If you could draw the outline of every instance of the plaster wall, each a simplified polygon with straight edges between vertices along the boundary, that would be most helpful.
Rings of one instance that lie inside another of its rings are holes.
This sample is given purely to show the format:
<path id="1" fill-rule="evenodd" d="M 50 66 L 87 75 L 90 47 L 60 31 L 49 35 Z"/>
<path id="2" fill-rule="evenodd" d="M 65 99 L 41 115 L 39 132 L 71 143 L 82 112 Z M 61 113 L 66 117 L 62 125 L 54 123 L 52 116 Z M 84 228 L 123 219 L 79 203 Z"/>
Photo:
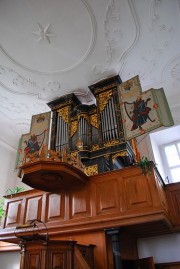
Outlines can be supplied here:
<path id="1" fill-rule="evenodd" d="M 16 182 L 17 176 L 15 171 L 14 171 L 16 155 L 17 150 L 8 145 L 1 140 L 0 141 L 0 183 L 0 197 L 1 197 L 6 194 L 5 193 L 8 188 L 13 188 L 16 186 Z"/>
<path id="2" fill-rule="evenodd" d="M 180 261 L 180 232 L 175 234 L 159 236 L 148 238 L 143 238 L 138 240 L 138 250 L 139 258 L 143 258 L 151 256 L 153 256 L 155 263 L 175 262 Z"/>
<path id="3" fill-rule="evenodd" d="M 19 269 L 20 265 L 20 253 L 18 252 L 1 252 L 0 255 L 0 269 Z"/>

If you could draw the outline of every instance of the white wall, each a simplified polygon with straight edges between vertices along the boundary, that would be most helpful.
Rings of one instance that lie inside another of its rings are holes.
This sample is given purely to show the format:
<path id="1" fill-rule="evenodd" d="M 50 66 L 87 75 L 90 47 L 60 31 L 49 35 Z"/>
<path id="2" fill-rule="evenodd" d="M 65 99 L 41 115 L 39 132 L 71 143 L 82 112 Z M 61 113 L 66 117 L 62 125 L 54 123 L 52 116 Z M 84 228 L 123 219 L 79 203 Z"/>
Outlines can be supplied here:
<path id="1" fill-rule="evenodd" d="M 25 190 L 32 189 L 26 185 L 22 183 L 21 184 L 21 179 L 17 177 L 17 171 L 15 171 L 15 162 L 17 153 L 17 149 L 12 147 L 13 146 L 8 145 L 5 143 L 0 139 L 0 200 L 2 196 L 6 194 L 6 190 L 9 188 L 12 189 L 18 186 L 23 186 Z"/>
<path id="2" fill-rule="evenodd" d="M 176 234 L 173 234 L 148 238 L 139 239 L 138 242 L 138 250 L 139 258 L 143 258 L 151 256 L 153 256 L 155 263 L 172 262 L 180 261 L 180 233 Z"/>
<path id="3" fill-rule="evenodd" d="M 0 252 L 0 269 L 19 269 L 20 267 L 20 252 Z"/>
<path id="4" fill-rule="evenodd" d="M 153 256 L 156 263 L 180 261 L 180 233 L 175 234 L 139 239 L 138 242 L 138 249 L 139 257 L 142 258 Z M 163 166 L 162 157 L 161 159 L 159 147 L 163 144 L 171 142 L 180 139 L 180 125 L 169 128 L 165 128 L 162 130 L 158 130 L 154 132 L 149 135 L 145 135 L 144 138 L 139 137 L 137 141 L 140 141 L 138 146 L 141 156 L 147 156 L 150 160 L 154 160 L 156 164 L 157 162 L 157 167 L 163 179 L 166 177 Z M 150 138 L 148 142 L 148 137 Z M 153 157 L 152 155 L 153 152 Z"/>
<path id="5" fill-rule="evenodd" d="M 17 176 L 15 171 L 14 171 L 16 155 L 17 152 L 16 149 L 6 144 L 1 140 L 0 141 L 0 200 L 5 193 L 8 188 L 13 188 L 16 186 L 16 182 Z"/>

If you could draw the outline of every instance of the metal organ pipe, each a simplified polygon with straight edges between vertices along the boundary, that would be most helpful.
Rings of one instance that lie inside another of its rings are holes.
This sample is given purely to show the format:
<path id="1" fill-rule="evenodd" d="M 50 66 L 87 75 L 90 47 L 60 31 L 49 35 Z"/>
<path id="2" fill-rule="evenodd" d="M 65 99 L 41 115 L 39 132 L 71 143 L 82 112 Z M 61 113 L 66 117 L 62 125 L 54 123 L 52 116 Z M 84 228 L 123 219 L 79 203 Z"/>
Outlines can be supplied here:
<path id="1" fill-rule="evenodd" d="M 105 141 L 105 133 L 104 124 L 103 115 L 101 112 L 100 117 L 101 125 L 102 137 L 102 141 Z"/>
<path id="2" fill-rule="evenodd" d="M 60 118 L 58 114 L 57 119 L 57 123 L 56 136 L 56 148 L 58 151 L 59 147 L 59 135 L 60 129 L 59 127 L 60 123 L 59 125 Z"/>
<path id="3" fill-rule="evenodd" d="M 88 123 L 86 119 L 85 120 L 85 145 L 88 146 Z"/>
<path id="4" fill-rule="evenodd" d="M 106 106 L 103 112 L 104 112 L 105 121 L 106 131 L 107 140 L 109 141 L 110 140 L 109 129 L 108 120 L 108 116 Z"/>
<path id="5" fill-rule="evenodd" d="M 110 117 L 111 127 L 111 131 L 112 139 L 115 139 L 115 132 L 114 127 L 115 129 L 114 122 L 114 121 L 112 113 L 111 99 L 110 98 L 109 105 L 109 111 Z"/>
<path id="6" fill-rule="evenodd" d="M 110 114 L 110 112 L 109 101 L 105 108 L 106 110 L 106 115 L 107 119 L 108 127 L 109 140 L 112 140 L 112 134 L 111 130 L 112 128 Z"/>
<path id="7" fill-rule="evenodd" d="M 115 133 L 116 137 L 114 138 L 118 138 L 117 127 L 117 121 L 115 112 L 114 101 L 112 96 L 111 100 L 112 114 L 113 114 L 114 124 Z"/>
<path id="8" fill-rule="evenodd" d="M 110 106 L 109 112 L 110 111 L 111 124 L 112 128 L 112 136 L 114 140 L 116 137 L 115 129 L 116 127 L 115 128 L 116 123 L 116 119 L 114 115 L 113 114 L 113 98 L 112 96 L 109 102 Z"/>

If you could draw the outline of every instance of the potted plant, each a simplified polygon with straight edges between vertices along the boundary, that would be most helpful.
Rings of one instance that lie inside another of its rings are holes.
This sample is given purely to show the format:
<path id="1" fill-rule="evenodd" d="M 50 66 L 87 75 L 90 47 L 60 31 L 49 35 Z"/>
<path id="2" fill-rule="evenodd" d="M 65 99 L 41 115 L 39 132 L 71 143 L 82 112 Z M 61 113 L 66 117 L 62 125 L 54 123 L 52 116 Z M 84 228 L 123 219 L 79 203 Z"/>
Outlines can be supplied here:
<path id="1" fill-rule="evenodd" d="M 148 175 L 152 174 L 151 173 L 152 161 L 148 160 L 148 158 L 143 156 L 140 160 L 139 159 L 138 166 L 141 168 L 143 175 L 149 174 Z"/>

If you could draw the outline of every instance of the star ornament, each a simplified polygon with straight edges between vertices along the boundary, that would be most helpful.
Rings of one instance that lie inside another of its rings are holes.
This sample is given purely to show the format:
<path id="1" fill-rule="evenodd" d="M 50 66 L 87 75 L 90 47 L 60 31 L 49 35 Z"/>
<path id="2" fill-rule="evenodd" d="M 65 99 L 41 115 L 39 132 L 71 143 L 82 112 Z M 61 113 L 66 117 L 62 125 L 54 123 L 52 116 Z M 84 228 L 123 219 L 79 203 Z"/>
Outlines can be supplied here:
<path id="1" fill-rule="evenodd" d="M 50 31 L 51 25 L 52 24 L 49 24 L 45 27 L 43 27 L 40 23 L 36 23 L 38 24 L 38 29 L 39 27 L 38 31 L 32 33 L 40 38 L 38 38 L 38 42 L 39 42 L 44 39 L 48 41 L 49 45 L 51 42 L 50 43 L 50 38 L 51 36 L 55 36 L 55 34 L 54 33 Z"/>

